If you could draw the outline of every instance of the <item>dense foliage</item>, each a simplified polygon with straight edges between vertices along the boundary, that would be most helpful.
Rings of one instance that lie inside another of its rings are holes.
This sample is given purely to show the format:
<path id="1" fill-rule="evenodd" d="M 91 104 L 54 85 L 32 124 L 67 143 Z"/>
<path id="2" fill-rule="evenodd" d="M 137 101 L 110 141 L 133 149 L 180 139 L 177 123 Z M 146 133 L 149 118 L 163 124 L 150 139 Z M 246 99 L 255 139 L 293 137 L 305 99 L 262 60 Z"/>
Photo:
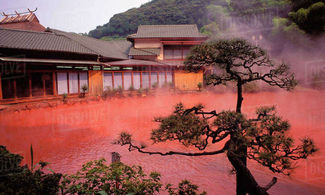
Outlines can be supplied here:
<path id="1" fill-rule="evenodd" d="M 1 164 L 0 171 L 0 194 L 45 194 L 50 195 L 59 194 L 99 194 L 103 195 L 114 194 L 156 194 L 161 191 L 165 191 L 171 195 L 186 195 L 207 194 L 204 192 L 200 193 L 198 185 L 192 184 L 189 180 L 184 180 L 179 183 L 178 187 L 168 184 L 164 186 L 161 182 L 161 175 L 157 172 L 151 172 L 148 176 L 144 171 L 141 166 L 130 166 L 117 162 L 107 165 L 105 159 L 96 160 L 85 163 L 79 171 L 75 174 L 68 175 L 68 174 L 63 175 L 58 173 L 54 173 L 50 168 L 46 171 L 52 173 L 45 173 L 44 168 L 49 164 L 45 162 L 40 162 L 34 166 L 33 161 L 33 151 L 31 146 L 31 169 L 26 165 L 20 166 L 23 157 L 17 154 L 10 153 L 5 146 L 0 146 L 0 160 Z"/>
<path id="2" fill-rule="evenodd" d="M 61 194 L 100 194 L 104 195 L 111 194 L 132 194 L 136 195 L 145 194 L 156 194 L 165 189 L 170 195 L 182 194 L 185 195 L 194 195 L 198 194 L 198 186 L 197 186 L 186 180 L 180 181 L 178 188 L 174 188 L 171 184 L 167 184 L 164 189 L 160 179 L 161 177 L 158 172 L 151 172 L 148 176 L 143 170 L 141 166 L 129 166 L 119 162 L 113 163 L 107 166 L 105 159 L 98 160 L 90 161 L 83 165 L 81 169 L 75 174 L 69 175 L 65 175 L 61 183 Z"/>
<path id="3" fill-rule="evenodd" d="M 150 2 L 145 4 L 138 8 L 134 8 L 127 11 L 123 13 L 117 14 L 112 17 L 108 23 L 101 26 L 97 26 L 96 29 L 89 32 L 89 36 L 100 38 L 104 36 L 126 36 L 136 32 L 139 25 L 152 24 L 198 24 L 199 27 L 206 23 L 204 15 L 206 11 L 206 6 L 213 0 L 190 0 L 192 1 L 184 0 L 154 0 Z"/>
<path id="4" fill-rule="evenodd" d="M 303 30 L 308 33 L 311 34 L 316 34 L 316 35 L 324 32 L 325 30 L 325 0 L 291 0 L 292 2 L 292 10 L 289 14 L 289 18 Z"/>
<path id="5" fill-rule="evenodd" d="M 43 169 L 46 167 L 47 163 L 43 162 L 38 163 L 33 169 L 30 169 L 26 166 L 28 165 L 22 166 L 20 164 L 23 158 L 23 157 L 17 154 L 13 154 L 8 151 L 5 146 L 0 146 L 0 160 L 1 164 L 0 177 L 0 194 L 49 194 L 49 195 L 57 193 L 59 188 L 59 182 L 62 174 L 54 173 L 44 173 Z"/>
<path id="6" fill-rule="evenodd" d="M 305 32 L 312 35 L 318 35 L 324 31 L 325 21 L 325 9 L 324 0 L 231 0 L 153 0 L 138 8 L 134 8 L 122 13 L 117 14 L 112 17 L 109 22 L 89 32 L 88 35 L 97 38 L 106 37 L 107 40 L 116 39 L 135 33 L 139 25 L 154 24 L 197 24 L 203 33 L 220 37 L 223 34 L 229 34 L 229 31 L 238 31 L 242 24 L 247 25 L 251 29 L 271 29 L 274 25 L 274 19 L 279 18 L 287 19 L 285 28 L 293 29 L 296 26 Z M 280 33 L 283 31 L 277 31 Z"/>

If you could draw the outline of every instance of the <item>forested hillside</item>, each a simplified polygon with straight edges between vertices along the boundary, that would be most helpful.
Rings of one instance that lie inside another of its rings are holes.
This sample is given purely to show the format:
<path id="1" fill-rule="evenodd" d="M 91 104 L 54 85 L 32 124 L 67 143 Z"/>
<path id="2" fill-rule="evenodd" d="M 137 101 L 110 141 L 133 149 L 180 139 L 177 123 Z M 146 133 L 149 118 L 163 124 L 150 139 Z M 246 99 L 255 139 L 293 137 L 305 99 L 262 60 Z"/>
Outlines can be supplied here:
<path id="1" fill-rule="evenodd" d="M 251 19 L 258 20 L 258 22 L 269 27 L 280 25 L 277 28 L 287 31 L 298 28 L 307 33 L 313 35 L 318 35 L 324 31 L 325 21 L 325 0 L 154 0 L 145 4 L 138 8 L 134 8 L 122 13 L 114 15 L 107 24 L 100 26 L 88 33 L 89 36 L 97 38 L 118 37 L 123 37 L 136 32 L 138 26 L 148 24 L 197 24 L 201 31 L 207 33 L 226 32 L 230 25 L 229 18 L 236 18 L 241 20 L 240 23 L 252 23 Z"/>
<path id="2" fill-rule="evenodd" d="M 196 24 L 200 27 L 207 23 L 206 17 L 201 17 L 205 15 L 206 10 L 206 6 L 210 4 L 214 0 L 154 0 L 146 4 L 145 4 L 138 8 L 134 8 L 127 11 L 123 13 L 117 14 L 112 17 L 108 23 L 102 26 L 98 26 L 96 29 L 89 32 L 89 35 L 96 38 L 100 38 L 104 36 L 126 36 L 136 32 L 137 28 L 140 24 Z M 220 2 L 224 0 L 219 0 Z"/>

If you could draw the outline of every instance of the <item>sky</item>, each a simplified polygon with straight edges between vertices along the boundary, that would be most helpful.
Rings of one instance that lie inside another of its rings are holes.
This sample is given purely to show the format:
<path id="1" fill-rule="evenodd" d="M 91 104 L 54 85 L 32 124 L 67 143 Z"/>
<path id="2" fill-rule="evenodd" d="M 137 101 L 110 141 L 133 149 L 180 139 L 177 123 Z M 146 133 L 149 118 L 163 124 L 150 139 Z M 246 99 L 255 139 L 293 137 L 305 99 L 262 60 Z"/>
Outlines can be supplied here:
<path id="1" fill-rule="evenodd" d="M 138 7 L 145 3 L 149 2 L 151 0 L 0 0 L 0 13 L 4 12 L 7 14 L 11 14 L 16 12 L 26 12 L 28 7 L 31 11 L 37 8 L 36 14 L 40 22 L 43 26 L 61 30 L 69 32 L 84 33 L 94 29 L 99 25 L 102 25 L 108 22 L 113 15 L 120 13 L 132 8 Z"/>

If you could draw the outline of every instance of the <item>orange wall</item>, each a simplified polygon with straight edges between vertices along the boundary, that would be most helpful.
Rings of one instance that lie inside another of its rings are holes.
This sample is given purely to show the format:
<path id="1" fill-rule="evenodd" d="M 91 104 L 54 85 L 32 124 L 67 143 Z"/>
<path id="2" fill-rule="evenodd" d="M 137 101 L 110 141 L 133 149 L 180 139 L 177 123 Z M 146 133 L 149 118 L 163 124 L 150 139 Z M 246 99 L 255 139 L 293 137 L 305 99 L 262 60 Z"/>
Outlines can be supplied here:
<path id="1" fill-rule="evenodd" d="M 102 71 L 89 70 L 89 94 L 92 95 L 101 95 L 103 91 L 103 76 Z"/>
<path id="2" fill-rule="evenodd" d="M 202 83 L 203 85 L 203 72 L 201 71 L 197 73 L 191 72 L 179 71 L 175 71 L 174 76 L 175 87 L 176 89 L 185 90 L 198 90 L 198 83 Z"/>

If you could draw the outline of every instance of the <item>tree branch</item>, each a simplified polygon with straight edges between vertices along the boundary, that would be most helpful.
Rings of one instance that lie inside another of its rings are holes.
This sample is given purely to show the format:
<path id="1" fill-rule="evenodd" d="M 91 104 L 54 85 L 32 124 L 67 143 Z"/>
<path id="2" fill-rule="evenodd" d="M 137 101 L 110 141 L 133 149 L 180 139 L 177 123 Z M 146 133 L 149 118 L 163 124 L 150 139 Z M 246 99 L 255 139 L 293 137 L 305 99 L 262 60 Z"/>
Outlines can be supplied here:
<path id="1" fill-rule="evenodd" d="M 266 185 L 263 189 L 266 191 L 268 191 L 271 187 L 277 183 L 277 178 L 275 177 L 273 177 L 269 184 Z"/>
<path id="2" fill-rule="evenodd" d="M 208 152 L 194 153 L 188 153 L 182 152 L 170 151 L 165 153 L 159 152 L 153 152 L 141 150 L 143 149 L 138 146 L 134 145 L 131 143 L 129 143 L 129 151 L 136 150 L 141 153 L 152 155 L 159 155 L 163 156 L 174 155 L 193 156 L 199 156 L 214 155 L 223 153 L 228 149 L 229 145 L 229 141 L 226 143 L 222 149 L 215 151 Z"/>

